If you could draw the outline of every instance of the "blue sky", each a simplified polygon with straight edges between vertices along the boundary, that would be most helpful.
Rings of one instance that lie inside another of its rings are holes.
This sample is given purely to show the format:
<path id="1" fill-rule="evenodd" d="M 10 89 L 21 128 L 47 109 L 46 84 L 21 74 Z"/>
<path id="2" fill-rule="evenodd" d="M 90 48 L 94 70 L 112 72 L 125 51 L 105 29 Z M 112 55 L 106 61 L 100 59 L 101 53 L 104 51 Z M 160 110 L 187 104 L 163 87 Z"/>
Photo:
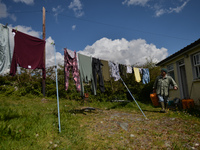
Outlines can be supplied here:
<path id="1" fill-rule="evenodd" d="M 45 7 L 46 11 L 46 51 L 47 65 L 51 65 L 54 61 L 53 60 L 54 54 L 52 45 L 50 44 L 52 41 L 56 43 L 57 58 L 59 63 L 63 63 L 63 48 L 67 47 L 68 49 L 78 51 L 83 54 L 107 60 L 115 61 L 124 64 L 141 64 L 145 63 L 146 59 L 150 58 L 157 62 L 163 59 L 200 38 L 200 20 L 197 15 L 200 14 L 200 0 L 114 0 L 0 0 L 0 23 L 4 24 L 8 23 L 10 29 L 18 27 L 17 29 L 28 34 L 42 38 L 42 7 Z M 13 41 L 11 41 L 11 48 L 13 48 Z"/>

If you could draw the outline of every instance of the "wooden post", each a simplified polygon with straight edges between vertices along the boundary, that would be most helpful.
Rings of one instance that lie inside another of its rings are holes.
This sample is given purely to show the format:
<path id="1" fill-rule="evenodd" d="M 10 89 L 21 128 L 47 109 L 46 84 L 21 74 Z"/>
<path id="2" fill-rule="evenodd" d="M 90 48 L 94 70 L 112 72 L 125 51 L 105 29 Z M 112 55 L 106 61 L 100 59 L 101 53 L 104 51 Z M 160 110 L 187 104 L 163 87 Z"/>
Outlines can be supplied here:
<path id="1" fill-rule="evenodd" d="M 44 36 L 46 35 L 45 30 L 45 9 L 43 6 L 43 39 L 44 41 L 46 37 Z M 45 78 L 43 77 L 42 82 L 42 89 L 43 95 L 45 98 Z M 45 57 L 46 53 L 44 48 L 44 65 L 46 62 L 46 55 Z M 44 69 L 42 72 L 42 73 L 44 76 L 45 71 Z M 46 65 L 45 66 L 46 68 Z"/>

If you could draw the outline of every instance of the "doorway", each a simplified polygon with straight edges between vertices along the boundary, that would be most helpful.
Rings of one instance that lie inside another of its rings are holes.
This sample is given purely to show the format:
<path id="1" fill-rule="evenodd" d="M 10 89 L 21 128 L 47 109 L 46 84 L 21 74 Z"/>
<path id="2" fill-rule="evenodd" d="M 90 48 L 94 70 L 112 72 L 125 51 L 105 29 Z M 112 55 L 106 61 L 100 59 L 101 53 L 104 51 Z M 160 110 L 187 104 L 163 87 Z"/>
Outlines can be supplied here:
<path id="1" fill-rule="evenodd" d="M 177 62 L 178 70 L 179 81 L 180 85 L 179 84 L 180 88 L 179 86 L 180 91 L 181 99 L 186 99 L 190 98 L 189 95 L 188 88 L 187 79 L 186 72 L 185 68 L 184 59 L 181 60 Z"/>

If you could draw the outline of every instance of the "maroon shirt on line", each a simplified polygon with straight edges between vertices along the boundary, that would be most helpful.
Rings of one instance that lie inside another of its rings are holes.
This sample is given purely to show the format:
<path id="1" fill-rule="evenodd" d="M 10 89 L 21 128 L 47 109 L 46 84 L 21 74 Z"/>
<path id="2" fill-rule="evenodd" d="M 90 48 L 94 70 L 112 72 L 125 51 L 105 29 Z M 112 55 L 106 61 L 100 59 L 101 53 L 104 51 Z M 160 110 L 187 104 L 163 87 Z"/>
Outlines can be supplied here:
<path id="1" fill-rule="evenodd" d="M 13 56 L 10 71 L 10 75 L 14 76 L 16 74 L 17 68 L 17 64 L 19 64 L 19 66 L 28 69 L 37 69 L 35 68 L 42 69 L 43 71 L 43 78 L 46 78 L 45 65 L 44 58 L 45 42 L 46 44 L 45 40 L 42 40 L 38 38 L 34 37 L 13 29 L 12 32 L 15 32 L 14 43 L 15 41 Z"/>

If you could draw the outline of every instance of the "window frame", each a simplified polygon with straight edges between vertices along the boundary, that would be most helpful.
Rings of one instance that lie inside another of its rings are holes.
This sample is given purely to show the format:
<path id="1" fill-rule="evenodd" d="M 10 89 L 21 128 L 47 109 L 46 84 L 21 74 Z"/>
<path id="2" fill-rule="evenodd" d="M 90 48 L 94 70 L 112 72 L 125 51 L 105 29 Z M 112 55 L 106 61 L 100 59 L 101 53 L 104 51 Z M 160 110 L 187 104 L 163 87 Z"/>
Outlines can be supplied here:
<path id="1" fill-rule="evenodd" d="M 174 66 L 173 62 L 172 64 L 167 65 L 167 70 L 169 75 L 175 80 Z M 170 72 L 173 72 L 171 75 Z M 172 74 L 173 74 L 173 75 L 172 76 Z"/>
<path id="2" fill-rule="evenodd" d="M 196 80 L 200 79 L 200 52 L 196 52 L 198 53 L 193 54 L 191 58 L 192 58 L 192 64 L 193 72 L 193 76 L 194 80 Z"/>

